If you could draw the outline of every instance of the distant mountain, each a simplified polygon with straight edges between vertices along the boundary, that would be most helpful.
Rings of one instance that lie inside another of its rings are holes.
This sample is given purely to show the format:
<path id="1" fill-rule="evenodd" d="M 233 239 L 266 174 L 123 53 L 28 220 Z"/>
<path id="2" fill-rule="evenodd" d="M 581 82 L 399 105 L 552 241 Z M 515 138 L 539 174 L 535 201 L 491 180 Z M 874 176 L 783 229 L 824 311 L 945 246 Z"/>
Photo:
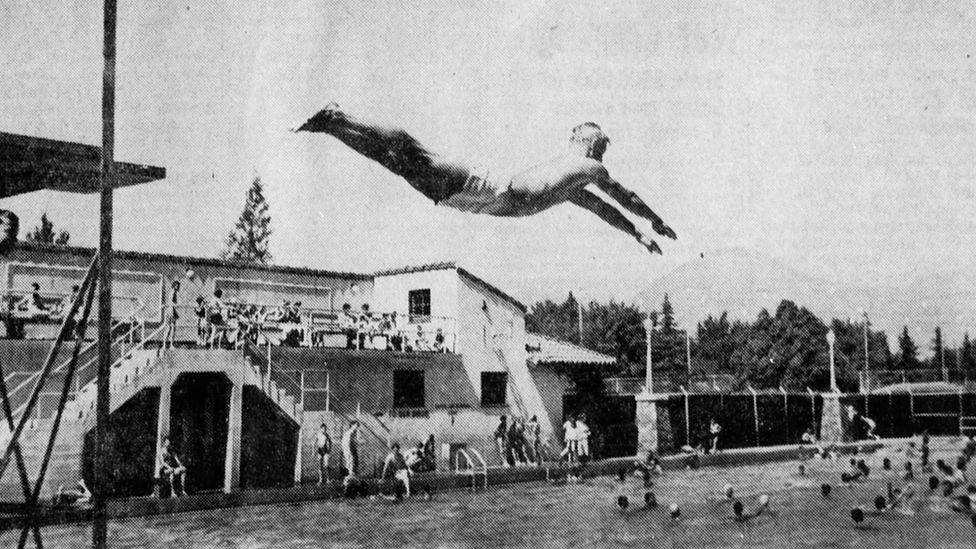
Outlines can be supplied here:
<path id="1" fill-rule="evenodd" d="M 804 273 L 770 257 L 746 249 L 724 249 L 685 264 L 658 279 L 637 295 L 637 303 L 658 309 L 666 292 L 673 303 L 678 321 L 683 326 L 693 326 L 710 314 L 716 316 L 727 310 L 731 319 L 754 320 L 760 309 L 765 307 L 771 314 L 782 299 L 788 299 L 824 318 L 859 319 L 862 310 L 867 310 L 873 326 L 887 333 L 890 346 L 894 349 L 897 335 L 905 324 L 926 356 L 935 326 L 941 326 L 949 344 L 958 344 L 967 329 L 971 337 L 976 336 L 976 276 L 969 273 L 956 273 L 916 280 L 902 289 L 882 287 L 861 287 L 839 281 L 834 282 Z"/>

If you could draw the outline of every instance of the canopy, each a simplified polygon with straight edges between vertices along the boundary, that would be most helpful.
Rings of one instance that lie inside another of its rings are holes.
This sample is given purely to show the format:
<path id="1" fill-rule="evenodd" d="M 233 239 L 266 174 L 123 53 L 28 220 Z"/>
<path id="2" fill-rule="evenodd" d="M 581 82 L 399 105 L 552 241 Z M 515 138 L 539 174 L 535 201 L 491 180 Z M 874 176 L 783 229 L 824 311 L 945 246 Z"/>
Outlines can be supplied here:
<path id="1" fill-rule="evenodd" d="M 0 198 L 46 189 L 78 193 L 94 193 L 100 190 L 100 147 L 96 146 L 0 132 Z M 165 168 L 152 166 L 117 162 L 116 188 L 146 183 L 165 178 L 166 174 Z"/>

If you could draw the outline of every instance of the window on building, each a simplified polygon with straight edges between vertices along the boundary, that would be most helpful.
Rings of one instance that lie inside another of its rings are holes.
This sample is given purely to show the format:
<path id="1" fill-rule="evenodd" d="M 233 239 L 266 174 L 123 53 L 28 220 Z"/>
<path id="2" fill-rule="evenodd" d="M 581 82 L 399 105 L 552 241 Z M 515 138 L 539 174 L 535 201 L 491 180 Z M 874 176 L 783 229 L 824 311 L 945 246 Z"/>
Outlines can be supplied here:
<path id="1" fill-rule="evenodd" d="M 481 372 L 481 394 L 482 406 L 501 406 L 506 404 L 507 384 L 508 382 L 507 373 L 501 372 Z"/>
<path id="2" fill-rule="evenodd" d="M 426 322 L 430 320 L 431 310 L 431 300 L 430 289 L 420 289 L 416 290 L 412 290 L 408 292 L 409 313 L 411 323 Z"/>
<path id="3" fill-rule="evenodd" d="M 394 370 L 393 375 L 393 404 L 394 408 L 425 408 L 425 395 L 424 370 Z"/>

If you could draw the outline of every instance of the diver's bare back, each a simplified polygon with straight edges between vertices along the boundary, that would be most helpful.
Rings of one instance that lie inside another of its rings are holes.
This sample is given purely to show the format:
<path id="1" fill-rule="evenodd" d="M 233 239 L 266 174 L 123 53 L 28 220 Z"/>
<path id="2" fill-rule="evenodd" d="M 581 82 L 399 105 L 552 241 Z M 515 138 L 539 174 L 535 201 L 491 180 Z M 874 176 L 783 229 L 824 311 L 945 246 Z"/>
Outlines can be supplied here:
<path id="1" fill-rule="evenodd" d="M 566 201 L 592 212 L 609 225 L 633 237 L 652 253 L 662 253 L 658 244 L 623 214 L 623 209 L 650 222 L 657 233 L 672 239 L 676 238 L 674 231 L 633 192 L 611 178 L 601 162 L 610 140 L 596 123 L 586 122 L 573 129 L 567 154 L 529 169 L 511 177 L 502 176 L 488 169 L 452 159 L 429 150 L 401 128 L 372 122 L 344 112 L 333 101 L 295 130 L 330 134 L 361 154 L 379 163 L 393 173 L 407 180 L 413 187 L 436 203 L 463 211 L 505 217 L 530 216 Z M 585 188 L 591 184 L 600 189 L 604 197 Z"/>
<path id="2" fill-rule="evenodd" d="M 503 217 L 519 217 L 533 215 L 569 200 L 583 188 L 605 176 L 606 170 L 600 162 L 591 159 L 565 155 L 535 166 L 510 177 L 494 175 L 494 171 L 482 168 L 473 169 L 462 187 L 456 190 L 447 198 L 439 202 L 440 205 L 464 211 Z"/>

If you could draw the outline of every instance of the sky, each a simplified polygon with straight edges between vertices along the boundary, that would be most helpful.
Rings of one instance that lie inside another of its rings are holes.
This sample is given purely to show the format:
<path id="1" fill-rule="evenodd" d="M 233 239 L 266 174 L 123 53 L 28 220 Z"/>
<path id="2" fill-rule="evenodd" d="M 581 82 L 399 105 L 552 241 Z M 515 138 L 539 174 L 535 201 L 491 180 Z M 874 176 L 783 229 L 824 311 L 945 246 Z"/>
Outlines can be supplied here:
<path id="1" fill-rule="evenodd" d="M 166 180 L 117 191 L 115 201 L 116 248 L 215 257 L 243 206 L 246 189 L 257 174 L 265 182 L 274 232 L 271 247 L 277 264 L 360 272 L 453 259 L 527 303 L 573 292 L 587 299 L 630 300 L 651 281 L 704 253 L 744 247 L 810 274 L 863 286 L 906 285 L 937 273 L 971 270 L 974 266 L 976 134 L 976 4 L 965 1 L 784 1 L 586 2 L 579 0 L 409 3 L 372 0 L 314 1 L 120 2 L 117 77 L 116 159 L 166 167 Z M 612 140 L 603 162 L 615 178 L 638 193 L 678 234 L 677 242 L 662 240 L 663 256 L 649 256 L 637 242 L 570 204 L 531 217 L 508 219 L 467 214 L 434 205 L 399 179 L 327 136 L 288 132 L 333 99 L 350 113 L 403 126 L 430 148 L 510 172 L 564 153 L 571 128 L 585 120 L 599 123 Z M 101 10 L 97 2 L 63 0 L 59 10 L 35 1 L 0 0 L 0 131 L 99 144 L 100 138 Z M 43 192 L 0 200 L 0 206 L 19 213 L 24 233 L 47 211 L 56 227 L 70 230 L 73 244 L 94 246 L 98 238 L 97 196 Z"/>

